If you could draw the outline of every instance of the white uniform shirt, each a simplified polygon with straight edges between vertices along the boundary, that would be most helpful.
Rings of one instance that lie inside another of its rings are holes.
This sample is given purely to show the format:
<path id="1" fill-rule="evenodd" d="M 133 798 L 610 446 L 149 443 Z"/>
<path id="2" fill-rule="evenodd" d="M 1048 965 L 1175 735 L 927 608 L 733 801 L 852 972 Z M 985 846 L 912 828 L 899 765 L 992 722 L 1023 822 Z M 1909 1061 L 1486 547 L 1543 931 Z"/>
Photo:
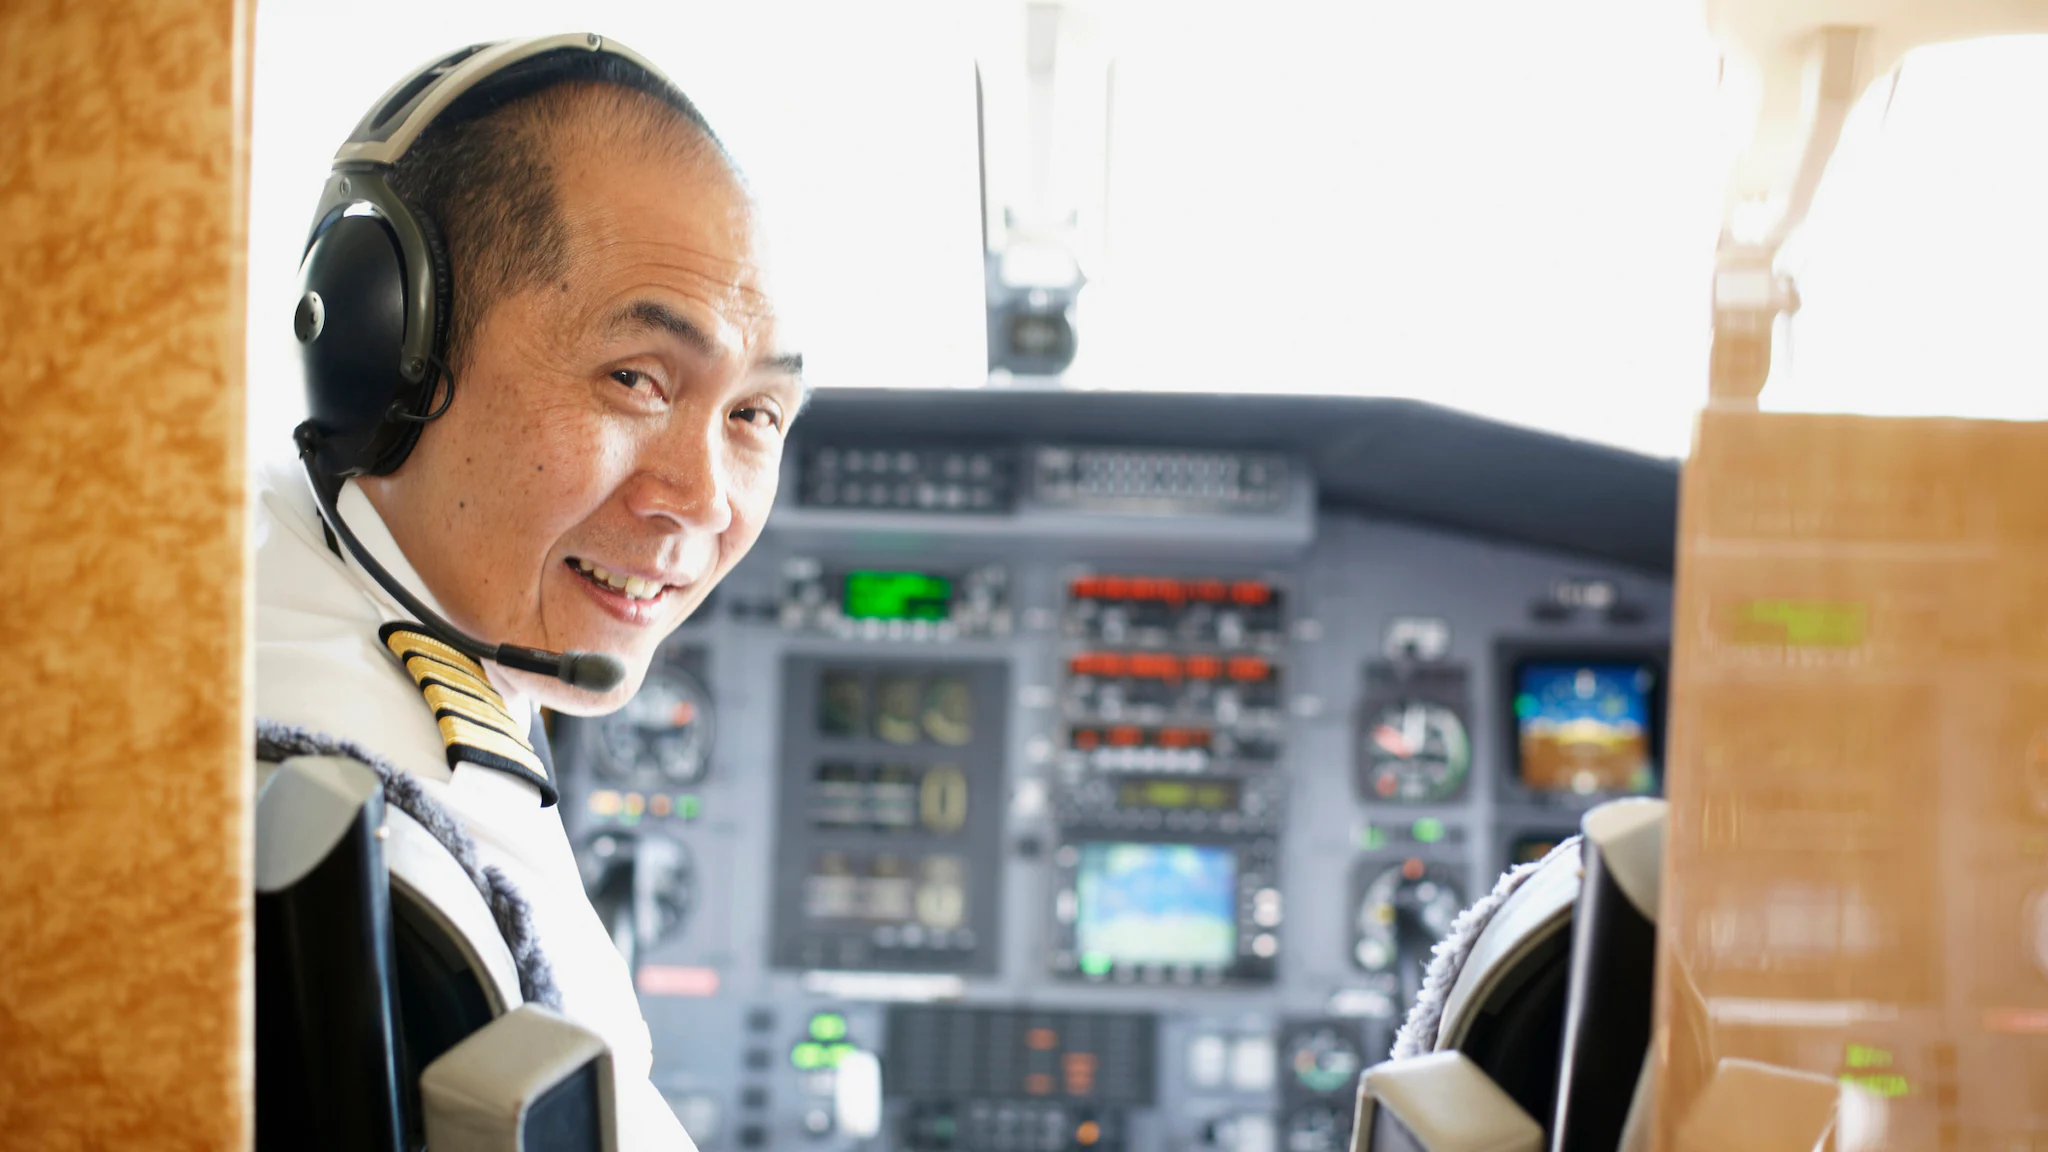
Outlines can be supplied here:
<path id="1" fill-rule="evenodd" d="M 617 1082 L 622 1150 L 695 1149 L 651 1081 L 651 1041 L 625 964 L 586 896 L 557 807 L 542 807 L 537 788 L 504 772 L 465 763 L 451 770 L 433 714 L 415 684 L 378 639 L 381 623 L 412 619 L 358 564 L 329 550 L 304 473 L 294 465 L 269 469 L 260 481 L 255 515 L 256 595 L 255 715 L 354 741 L 418 778 L 427 794 L 459 819 L 475 841 L 481 864 L 498 866 L 527 899 L 539 942 L 551 964 L 566 1015 L 600 1034 L 611 1046 Z M 388 571 L 431 608 L 441 611 L 363 493 L 351 481 L 337 500 L 345 522 Z M 513 719 L 529 724 L 533 706 L 497 681 Z"/>

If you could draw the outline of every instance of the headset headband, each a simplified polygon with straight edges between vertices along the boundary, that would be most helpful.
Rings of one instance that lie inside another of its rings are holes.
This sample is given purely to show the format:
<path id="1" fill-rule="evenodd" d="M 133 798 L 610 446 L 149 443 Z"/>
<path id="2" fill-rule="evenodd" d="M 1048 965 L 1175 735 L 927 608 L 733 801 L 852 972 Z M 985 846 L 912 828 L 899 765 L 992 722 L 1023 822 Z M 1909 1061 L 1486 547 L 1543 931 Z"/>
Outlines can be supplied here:
<path id="1" fill-rule="evenodd" d="M 530 58 L 559 51 L 578 50 L 619 56 L 658 77 L 661 70 L 632 50 L 594 33 L 570 33 L 475 45 L 425 65 L 390 89 L 356 127 L 334 157 L 334 166 L 395 165 L 428 126 L 454 101 L 482 82 Z"/>

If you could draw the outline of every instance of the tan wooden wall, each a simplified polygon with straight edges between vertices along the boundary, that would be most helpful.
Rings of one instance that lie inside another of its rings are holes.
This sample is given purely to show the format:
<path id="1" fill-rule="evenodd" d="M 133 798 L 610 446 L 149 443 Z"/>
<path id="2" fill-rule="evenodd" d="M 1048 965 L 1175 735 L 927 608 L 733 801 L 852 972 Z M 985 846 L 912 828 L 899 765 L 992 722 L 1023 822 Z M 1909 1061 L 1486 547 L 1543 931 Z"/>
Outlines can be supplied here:
<path id="1" fill-rule="evenodd" d="M 0 643 L 0 731 L 0 1149 L 238 1149 L 249 1132 L 247 552 L 244 465 L 243 326 L 249 9 L 236 0 L 7 0 L 0 4 Z"/>
<path id="2" fill-rule="evenodd" d="M 1669 796 L 1659 975 L 1660 1151 L 1809 1147 L 1834 1108 L 1840 1148 L 1993 1149 L 2042 1147 L 2041 1103 L 2048 1100 L 2048 424 L 1707 411 L 1684 480 L 1673 640 Z M 1776 1086 L 1757 1084 L 1758 1064 L 1773 1070 Z"/>

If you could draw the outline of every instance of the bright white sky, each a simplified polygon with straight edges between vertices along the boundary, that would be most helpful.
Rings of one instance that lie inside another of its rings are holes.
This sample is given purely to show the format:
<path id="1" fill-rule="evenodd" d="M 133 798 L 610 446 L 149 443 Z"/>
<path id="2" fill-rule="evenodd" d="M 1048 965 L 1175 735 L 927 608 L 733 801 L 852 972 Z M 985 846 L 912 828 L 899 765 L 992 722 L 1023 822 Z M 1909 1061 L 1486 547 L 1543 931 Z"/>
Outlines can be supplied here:
<path id="1" fill-rule="evenodd" d="M 1797 276 L 1804 307 L 1780 328 L 1771 381 L 1760 399 L 1770 409 L 2018 419 L 2048 419 L 2048 130 L 2048 36 L 2004 38 L 1922 49 L 1908 55 L 1894 86 L 1882 79 L 1856 108 L 1815 201 L 1808 223 L 1781 256 L 1781 267 Z"/>
<path id="2" fill-rule="evenodd" d="M 1092 268 L 1071 386 L 1405 395 L 1661 455 L 1683 455 L 1704 384 L 1711 254 L 1730 140 L 1715 103 L 1716 60 L 1694 0 L 1390 0 L 1369 4 L 1132 1 L 1104 6 L 1106 45 L 1118 61 L 1107 258 Z M 934 0 L 640 0 L 359 0 L 341 21 L 330 3 L 267 0 L 257 8 L 250 282 L 251 421 L 258 453 L 282 451 L 303 407 L 288 319 L 303 232 L 334 147 L 380 92 L 421 61 L 473 40 L 567 30 L 601 30 L 654 58 L 697 100 L 748 171 L 772 222 L 781 281 L 815 384 L 969 388 L 983 383 L 985 359 L 972 62 L 1011 3 Z M 2048 277 L 2041 124 L 2048 74 L 2020 49 L 1997 46 L 1991 57 L 1916 55 L 1885 123 L 1861 113 L 1844 148 L 1862 158 L 1831 177 L 1800 250 L 1807 308 L 1794 324 L 1795 367 L 1774 379 L 1766 401 L 1794 406 L 1869 407 L 1868 380 L 1893 381 L 1879 396 L 1983 396 L 2027 382 L 2044 414 L 2040 338 Z M 1998 119 L 1975 112 L 1988 99 L 2010 105 Z M 2001 287 L 1988 302 L 1979 288 L 1988 269 Z"/>

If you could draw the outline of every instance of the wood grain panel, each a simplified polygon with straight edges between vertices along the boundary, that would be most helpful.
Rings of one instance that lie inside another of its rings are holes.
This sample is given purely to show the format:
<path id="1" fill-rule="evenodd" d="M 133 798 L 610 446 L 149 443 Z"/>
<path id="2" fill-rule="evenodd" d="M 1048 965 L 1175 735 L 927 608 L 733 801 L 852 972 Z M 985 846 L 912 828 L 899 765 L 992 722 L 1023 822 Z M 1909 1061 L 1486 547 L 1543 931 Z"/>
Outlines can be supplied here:
<path id="1" fill-rule="evenodd" d="M 2043 1148 L 2048 1079 L 2048 463 L 2048 425 L 1707 411 L 1684 477 L 1674 623 L 1668 790 L 1671 808 L 1659 933 L 1659 1150 L 1810 1147 L 1833 1108 L 1837 1148 L 1930 1149 Z"/>
<path id="2" fill-rule="evenodd" d="M 247 567 L 242 346 L 248 11 L 234 0 L 10 0 L 0 6 L 0 451 L 0 698 L 6 702 L 5 799 L 0 811 L 0 1145 L 10 1149 L 237 1149 L 249 1134 Z"/>

